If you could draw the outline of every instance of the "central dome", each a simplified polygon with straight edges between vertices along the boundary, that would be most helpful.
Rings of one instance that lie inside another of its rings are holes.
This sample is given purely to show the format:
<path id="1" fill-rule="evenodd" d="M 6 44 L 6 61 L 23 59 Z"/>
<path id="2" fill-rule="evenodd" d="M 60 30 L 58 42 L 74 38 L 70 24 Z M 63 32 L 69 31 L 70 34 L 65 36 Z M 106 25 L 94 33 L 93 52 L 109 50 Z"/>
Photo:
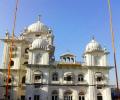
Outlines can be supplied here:
<path id="1" fill-rule="evenodd" d="M 38 21 L 34 23 L 29 26 L 28 26 L 27 30 L 29 31 L 27 32 L 38 32 L 47 33 L 49 29 L 46 25 L 44 25 L 39 19 Z"/>
<path id="2" fill-rule="evenodd" d="M 95 41 L 94 37 L 87 45 L 85 51 L 86 52 L 99 51 L 103 50 L 102 49 L 101 45 L 96 41 Z"/>

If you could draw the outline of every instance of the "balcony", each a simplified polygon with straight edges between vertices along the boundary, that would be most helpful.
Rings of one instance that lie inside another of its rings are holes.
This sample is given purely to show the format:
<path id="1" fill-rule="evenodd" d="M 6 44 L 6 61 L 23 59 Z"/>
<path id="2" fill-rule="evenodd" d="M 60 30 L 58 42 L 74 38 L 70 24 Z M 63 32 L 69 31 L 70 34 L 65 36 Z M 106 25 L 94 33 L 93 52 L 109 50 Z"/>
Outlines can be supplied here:
<path id="1" fill-rule="evenodd" d="M 98 85 L 107 85 L 108 84 L 107 81 L 96 81 L 95 84 Z"/>
<path id="2" fill-rule="evenodd" d="M 60 84 L 60 82 L 58 81 L 51 81 L 51 84 Z"/>
<path id="3" fill-rule="evenodd" d="M 34 80 L 35 85 L 37 83 L 42 83 L 42 79 L 38 79 L 40 80 Z"/>
<path id="4" fill-rule="evenodd" d="M 63 84 L 68 84 L 69 85 L 74 84 L 74 81 L 69 81 L 65 80 L 64 79 Z"/>
<path id="5" fill-rule="evenodd" d="M 87 81 L 79 81 L 78 80 L 77 85 L 87 85 L 88 84 Z"/>

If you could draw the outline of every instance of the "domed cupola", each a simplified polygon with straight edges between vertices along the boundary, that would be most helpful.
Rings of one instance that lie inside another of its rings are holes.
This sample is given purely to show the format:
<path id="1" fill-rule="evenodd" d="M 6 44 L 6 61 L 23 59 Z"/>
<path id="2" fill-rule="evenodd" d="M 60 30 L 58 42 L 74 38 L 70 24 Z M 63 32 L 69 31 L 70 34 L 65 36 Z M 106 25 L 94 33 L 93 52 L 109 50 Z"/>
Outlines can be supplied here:
<path id="1" fill-rule="evenodd" d="M 42 49 L 47 50 L 48 49 L 49 43 L 44 39 L 39 38 L 37 39 L 36 39 L 33 41 L 31 49 Z"/>
<path id="2" fill-rule="evenodd" d="M 109 53 L 106 49 L 102 48 L 100 44 L 93 38 L 87 45 L 85 49 L 84 56 L 83 54 L 84 65 L 91 66 L 107 66 L 107 56 Z"/>
<path id="3" fill-rule="evenodd" d="M 29 28 L 27 29 L 29 33 L 30 32 L 38 32 L 47 33 L 49 28 L 40 21 L 38 19 L 38 21 L 27 27 Z"/>
<path id="4" fill-rule="evenodd" d="M 98 51 L 102 51 L 102 48 L 100 44 L 96 41 L 95 41 L 94 37 L 87 45 L 85 49 L 85 53 L 89 52 Z"/>
<path id="5" fill-rule="evenodd" d="M 24 30 L 25 33 L 22 34 L 36 33 L 42 33 L 46 34 L 49 33 L 49 27 L 48 27 L 43 23 L 41 22 L 40 17 L 41 16 L 38 16 L 38 20 L 34 23 L 30 25 L 26 28 Z"/>

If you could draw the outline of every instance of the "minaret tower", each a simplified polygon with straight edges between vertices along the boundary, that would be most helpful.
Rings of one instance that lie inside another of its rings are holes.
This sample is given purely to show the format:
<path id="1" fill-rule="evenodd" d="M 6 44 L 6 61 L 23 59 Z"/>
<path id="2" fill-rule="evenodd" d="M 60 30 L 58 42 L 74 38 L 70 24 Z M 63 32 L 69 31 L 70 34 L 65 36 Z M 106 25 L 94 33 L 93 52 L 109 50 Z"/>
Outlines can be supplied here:
<path id="1" fill-rule="evenodd" d="M 100 44 L 96 41 L 94 37 L 92 39 L 87 45 L 85 49 L 84 56 L 83 55 L 84 59 L 84 63 L 86 67 L 87 65 L 88 71 L 88 75 L 89 91 L 89 99 L 92 100 L 97 100 L 99 98 L 98 94 L 101 94 L 98 89 L 97 87 L 100 87 L 102 89 L 105 84 L 110 84 L 108 83 L 109 79 L 108 77 L 109 73 L 109 69 L 110 69 L 108 65 L 107 56 L 110 53 L 106 51 L 108 50 L 102 48 Z M 103 93 L 101 98 L 105 98 L 107 94 L 108 99 L 106 98 L 105 100 L 111 100 L 110 88 L 108 87 L 104 87 L 104 95 Z"/>
<path id="2" fill-rule="evenodd" d="M 84 56 L 84 59 L 85 65 L 90 66 L 107 66 L 108 64 L 107 59 L 107 55 L 110 53 L 108 52 L 107 51 L 105 48 L 103 49 L 100 44 L 96 41 L 94 37 L 93 37 L 91 41 L 87 44 L 84 54 L 83 58 Z"/>
<path id="3" fill-rule="evenodd" d="M 35 81 L 33 77 L 37 77 L 35 75 L 39 73 L 39 74 L 41 78 L 40 81 L 41 79 L 40 84 L 42 81 L 42 74 L 39 68 L 41 68 L 43 66 L 47 66 L 51 64 L 52 62 L 53 64 L 54 58 L 54 52 L 55 48 L 53 43 L 54 39 L 54 36 L 52 30 L 47 26 L 42 23 L 40 19 L 40 16 L 38 16 L 38 18 L 37 22 L 33 23 L 32 25 L 28 26 L 23 34 L 24 37 L 30 41 L 28 53 L 29 55 L 28 66 L 27 64 L 26 84 L 31 84 L 26 86 L 26 92 L 27 98 L 26 96 L 27 100 L 31 99 L 32 100 L 34 99 L 33 95 L 34 93 L 28 91 L 33 91 L 34 85 L 32 84 L 35 84 Z"/>

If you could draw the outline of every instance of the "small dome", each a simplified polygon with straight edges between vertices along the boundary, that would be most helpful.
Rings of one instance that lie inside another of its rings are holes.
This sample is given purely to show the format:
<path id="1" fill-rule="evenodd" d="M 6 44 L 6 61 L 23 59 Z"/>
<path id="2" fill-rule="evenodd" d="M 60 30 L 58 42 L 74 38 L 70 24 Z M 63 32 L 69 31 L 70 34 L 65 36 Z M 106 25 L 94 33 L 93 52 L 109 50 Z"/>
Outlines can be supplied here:
<path id="1" fill-rule="evenodd" d="M 99 51 L 103 50 L 102 49 L 101 45 L 96 41 L 95 42 L 94 37 L 87 45 L 85 51 L 86 52 Z"/>
<path id="2" fill-rule="evenodd" d="M 32 49 L 41 49 L 39 48 L 43 49 L 47 49 L 48 45 L 49 45 L 47 41 L 45 39 L 37 38 L 39 39 L 35 39 L 32 44 Z"/>
<path id="3" fill-rule="evenodd" d="M 59 57 L 69 57 L 67 56 L 71 57 L 75 57 L 75 55 L 69 52 L 67 52 L 63 54 Z"/>
<path id="4" fill-rule="evenodd" d="M 40 21 L 38 19 L 38 21 L 34 23 L 29 26 L 28 25 L 27 31 L 30 32 L 41 32 L 45 33 L 48 32 L 49 28 Z"/>

